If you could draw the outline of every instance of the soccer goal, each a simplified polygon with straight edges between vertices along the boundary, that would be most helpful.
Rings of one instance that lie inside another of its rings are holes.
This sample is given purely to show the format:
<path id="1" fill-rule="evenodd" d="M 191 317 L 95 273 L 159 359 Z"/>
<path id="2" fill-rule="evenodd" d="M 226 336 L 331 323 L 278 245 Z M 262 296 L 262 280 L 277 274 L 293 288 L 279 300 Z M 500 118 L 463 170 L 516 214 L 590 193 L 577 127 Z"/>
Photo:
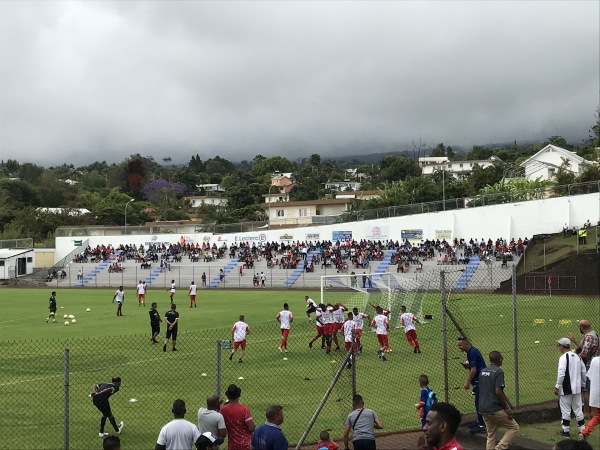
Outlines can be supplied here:
<path id="1" fill-rule="evenodd" d="M 341 274 L 321 276 L 321 303 L 327 304 L 341 303 L 351 310 L 355 307 L 373 317 L 375 312 L 374 307 L 379 306 L 390 311 L 389 320 L 391 326 L 400 327 L 400 306 L 404 305 L 411 312 L 420 320 L 424 320 L 423 312 L 424 287 L 417 280 L 399 277 L 391 273 L 356 274 Z"/>

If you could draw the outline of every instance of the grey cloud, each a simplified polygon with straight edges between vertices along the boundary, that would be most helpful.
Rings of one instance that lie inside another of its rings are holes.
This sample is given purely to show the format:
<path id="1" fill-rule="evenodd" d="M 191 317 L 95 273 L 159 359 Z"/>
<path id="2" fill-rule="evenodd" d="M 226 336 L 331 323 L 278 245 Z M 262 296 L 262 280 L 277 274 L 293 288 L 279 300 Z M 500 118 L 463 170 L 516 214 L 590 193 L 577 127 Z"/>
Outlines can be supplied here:
<path id="1" fill-rule="evenodd" d="M 134 152 L 187 161 L 192 152 L 208 157 L 218 154 L 236 160 L 252 158 L 253 154 L 300 156 L 311 154 L 403 148 L 421 135 L 431 145 L 440 142 L 462 145 L 482 144 L 496 141 L 541 139 L 558 133 L 575 141 L 585 136 L 599 102 L 599 7 L 597 2 L 92 2 L 0 3 L 0 156 L 49 164 L 100 159 L 119 160 Z"/>

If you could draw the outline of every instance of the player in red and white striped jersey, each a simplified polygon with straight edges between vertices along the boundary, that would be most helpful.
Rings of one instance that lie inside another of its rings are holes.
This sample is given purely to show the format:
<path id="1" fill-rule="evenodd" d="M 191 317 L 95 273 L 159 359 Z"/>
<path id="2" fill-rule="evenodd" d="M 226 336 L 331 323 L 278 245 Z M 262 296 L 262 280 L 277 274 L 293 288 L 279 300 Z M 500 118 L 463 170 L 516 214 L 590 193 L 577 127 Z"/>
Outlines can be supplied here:
<path id="1" fill-rule="evenodd" d="M 356 323 L 353 319 L 353 314 L 348 312 L 347 320 L 343 324 L 343 331 L 346 351 L 349 351 L 352 347 L 357 327 Z M 353 355 L 352 355 L 347 365 L 348 368 L 352 367 Z M 355 353 L 357 349 L 355 347 L 354 351 Z"/>
<path id="2" fill-rule="evenodd" d="M 238 320 L 233 326 L 232 333 L 233 348 L 228 360 L 232 360 L 233 356 L 237 349 L 241 347 L 241 351 L 239 359 L 239 363 L 243 362 L 243 357 L 245 353 L 246 345 L 246 335 L 250 333 L 250 329 L 248 325 L 244 322 L 244 316 L 240 315 Z"/>
<path id="3" fill-rule="evenodd" d="M 402 305 L 401 308 L 401 323 L 404 327 L 406 336 L 409 343 L 413 348 L 414 353 L 421 353 L 421 351 L 417 337 L 415 323 L 421 323 L 414 315 L 406 310 L 406 306 Z"/>
<path id="4" fill-rule="evenodd" d="M 338 343 L 337 333 L 343 331 L 344 319 L 344 313 L 348 310 L 345 306 L 340 303 L 336 303 L 333 307 L 333 318 L 334 322 L 333 333 L 333 340 L 336 346 L 335 351 L 340 350 L 339 341 Z"/>
<path id="5" fill-rule="evenodd" d="M 362 346 L 360 342 L 360 339 L 362 335 L 364 324 L 364 320 L 369 319 L 369 315 L 365 313 L 360 313 L 357 308 L 353 308 L 352 313 L 353 315 L 353 319 L 356 323 L 356 338 L 357 350 L 360 354 L 362 351 Z"/>
<path id="6" fill-rule="evenodd" d="M 322 313 L 321 318 L 324 328 L 324 332 L 326 344 L 326 353 L 330 353 L 331 349 L 331 345 L 334 326 L 335 326 L 334 322 L 333 313 L 334 307 L 329 303 L 326 307 L 322 306 L 321 309 Z"/>
<path id="7" fill-rule="evenodd" d="M 316 308 L 315 311 L 316 316 L 315 320 L 316 328 L 316 334 L 313 339 L 309 342 L 308 346 L 312 349 L 313 344 L 320 336 L 321 340 L 321 348 L 325 348 L 325 339 L 324 328 L 322 320 L 322 310 L 325 306 L 321 304 L 320 307 Z"/>
<path id="8" fill-rule="evenodd" d="M 377 314 L 371 322 L 371 326 L 376 328 L 377 337 L 381 347 L 377 352 L 377 353 L 384 362 L 387 359 L 383 353 L 388 349 L 389 345 L 388 337 L 389 325 L 387 317 L 383 312 L 382 308 L 378 306 L 376 310 Z"/>
<path id="9" fill-rule="evenodd" d="M 288 303 L 284 303 L 283 307 L 284 309 L 277 314 L 276 318 L 280 324 L 281 334 L 282 332 L 282 338 L 281 343 L 278 349 L 281 352 L 288 352 L 287 345 L 287 340 L 290 330 L 290 325 L 293 320 L 293 316 L 289 309 Z"/>

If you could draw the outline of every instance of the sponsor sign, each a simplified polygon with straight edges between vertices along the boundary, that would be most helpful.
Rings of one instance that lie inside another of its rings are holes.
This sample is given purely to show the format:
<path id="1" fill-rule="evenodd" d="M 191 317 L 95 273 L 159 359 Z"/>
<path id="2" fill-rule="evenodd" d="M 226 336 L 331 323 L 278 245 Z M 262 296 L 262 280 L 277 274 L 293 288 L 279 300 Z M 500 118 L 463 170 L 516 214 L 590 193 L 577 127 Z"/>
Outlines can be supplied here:
<path id="1" fill-rule="evenodd" d="M 402 241 L 409 240 L 421 240 L 423 237 L 423 230 L 421 229 L 413 229 L 411 230 L 401 230 L 401 237 Z"/>
<path id="2" fill-rule="evenodd" d="M 265 242 L 267 238 L 266 234 L 265 233 L 261 233 L 257 235 L 235 235 L 233 239 L 237 242 L 256 241 L 261 242 Z"/>
<path id="3" fill-rule="evenodd" d="M 223 236 L 218 236 L 217 241 L 220 242 L 226 242 L 227 240 L 227 238 Z"/>
<path id="4" fill-rule="evenodd" d="M 371 227 L 367 227 L 365 231 L 365 238 L 368 240 L 373 240 L 375 241 L 384 239 L 388 239 L 389 235 L 389 230 L 388 226 L 375 226 Z"/>
<path id="5" fill-rule="evenodd" d="M 306 233 L 306 240 L 309 241 L 319 241 L 320 239 L 320 233 Z"/>
<path id="6" fill-rule="evenodd" d="M 332 240 L 333 242 L 340 241 L 351 241 L 352 239 L 352 231 L 332 231 Z"/>
<path id="7" fill-rule="evenodd" d="M 293 240 L 293 235 L 285 234 L 280 236 L 280 240 L 286 241 L 290 241 Z"/>
<path id="8" fill-rule="evenodd" d="M 211 238 L 210 236 L 204 236 L 203 238 L 203 242 L 210 242 Z"/>
<path id="9" fill-rule="evenodd" d="M 77 246 L 82 246 L 82 240 L 75 240 L 74 242 L 74 246 L 79 247 Z"/>
<path id="10" fill-rule="evenodd" d="M 435 230 L 435 239 L 450 241 L 452 238 L 452 230 Z"/>

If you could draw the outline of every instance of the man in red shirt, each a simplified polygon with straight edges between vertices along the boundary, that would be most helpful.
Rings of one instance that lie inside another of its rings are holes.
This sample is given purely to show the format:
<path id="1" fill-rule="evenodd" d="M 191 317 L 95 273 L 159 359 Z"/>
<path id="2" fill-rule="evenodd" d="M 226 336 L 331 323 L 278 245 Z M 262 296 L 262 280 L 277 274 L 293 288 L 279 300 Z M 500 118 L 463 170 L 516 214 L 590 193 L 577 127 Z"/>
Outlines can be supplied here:
<path id="1" fill-rule="evenodd" d="M 228 450 L 250 450 L 252 435 L 255 429 L 255 425 L 249 409 L 246 405 L 239 403 L 239 398 L 241 394 L 241 389 L 232 383 L 228 388 L 225 394 L 229 401 L 221 407 L 220 412 L 224 417 L 228 438 Z"/>
<path id="2" fill-rule="evenodd" d="M 426 422 L 423 428 L 427 444 L 422 450 L 463 450 L 462 446 L 458 444 L 455 438 L 456 432 L 461 421 L 461 414 L 452 404 L 441 402 L 432 404 L 426 418 Z"/>

